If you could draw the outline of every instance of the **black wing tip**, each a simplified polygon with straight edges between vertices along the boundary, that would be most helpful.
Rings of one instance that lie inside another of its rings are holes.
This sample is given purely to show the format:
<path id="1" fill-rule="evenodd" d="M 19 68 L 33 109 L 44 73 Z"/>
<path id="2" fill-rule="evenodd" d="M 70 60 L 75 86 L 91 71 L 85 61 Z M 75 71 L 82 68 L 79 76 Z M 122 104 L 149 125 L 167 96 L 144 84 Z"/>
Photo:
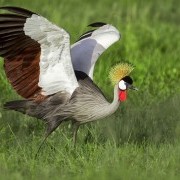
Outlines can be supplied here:
<path id="1" fill-rule="evenodd" d="M 101 22 L 94 22 L 96 23 L 92 23 L 87 26 L 90 27 L 101 27 L 105 25 L 107 25 L 107 23 Z"/>
<path id="2" fill-rule="evenodd" d="M 88 31 L 82 34 L 77 41 L 79 41 L 86 38 L 90 37 L 95 30 L 95 29 Z"/>
<path id="3" fill-rule="evenodd" d="M 92 33 L 97 29 L 95 28 L 101 27 L 105 25 L 107 25 L 107 23 L 101 22 L 94 22 L 96 23 L 92 23 L 87 26 L 89 27 L 93 27 L 96 29 L 93 29 L 82 34 L 76 42 L 80 41 L 84 39 L 86 39 L 92 35 Z"/>
<path id="4" fill-rule="evenodd" d="M 0 6 L 1 11 L 2 10 L 5 10 L 15 13 L 23 15 L 30 17 L 32 14 L 37 14 L 33 12 L 24 8 L 13 6 Z"/>

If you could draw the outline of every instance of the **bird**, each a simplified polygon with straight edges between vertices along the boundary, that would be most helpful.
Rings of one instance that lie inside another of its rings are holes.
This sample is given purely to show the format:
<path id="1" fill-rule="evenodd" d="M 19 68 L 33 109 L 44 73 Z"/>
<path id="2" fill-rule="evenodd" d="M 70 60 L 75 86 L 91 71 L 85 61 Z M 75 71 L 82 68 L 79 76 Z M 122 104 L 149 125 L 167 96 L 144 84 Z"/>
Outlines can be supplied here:
<path id="1" fill-rule="evenodd" d="M 73 130 L 73 144 L 76 144 L 78 130 L 80 125 L 97 120 L 101 119 L 112 114 L 118 109 L 120 102 L 125 101 L 127 97 L 127 89 L 138 90 L 133 85 L 133 80 L 129 75 L 134 68 L 130 63 L 120 63 L 111 69 L 109 75 L 111 81 L 114 86 L 114 98 L 112 103 L 109 103 L 107 99 L 103 93 L 93 80 L 94 67 L 98 58 L 107 48 L 120 39 L 120 32 L 112 25 L 100 22 L 93 23 L 88 26 L 96 28 L 83 34 L 73 45 L 70 45 L 70 36 L 68 32 L 62 28 L 55 25 L 42 16 L 23 8 L 17 7 L 8 6 L 4 7 L 0 7 L 1 10 L 5 10 L 12 13 L 0 14 L 0 54 L 4 59 L 4 67 L 6 75 L 9 81 L 18 94 L 25 99 L 10 101 L 4 104 L 4 109 L 17 111 L 42 120 L 46 125 L 45 137 L 43 143 L 52 132 L 56 130 L 62 122 L 71 121 Z"/>

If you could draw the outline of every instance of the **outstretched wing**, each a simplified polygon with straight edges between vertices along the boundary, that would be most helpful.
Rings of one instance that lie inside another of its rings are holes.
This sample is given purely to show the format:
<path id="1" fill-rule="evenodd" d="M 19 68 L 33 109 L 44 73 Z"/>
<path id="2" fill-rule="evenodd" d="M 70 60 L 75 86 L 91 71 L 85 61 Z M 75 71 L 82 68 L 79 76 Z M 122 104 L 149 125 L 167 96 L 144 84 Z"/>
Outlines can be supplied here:
<path id="1" fill-rule="evenodd" d="M 71 47 L 71 54 L 74 70 L 81 71 L 85 73 L 90 76 L 92 80 L 93 78 L 93 73 L 95 64 L 99 56 L 109 47 L 114 43 L 120 39 L 120 34 L 118 30 L 113 26 L 109 24 L 106 24 L 101 22 L 97 22 L 97 23 L 90 24 L 89 26 L 96 28 L 98 28 L 89 31 L 80 36 L 79 40 L 74 44 Z"/>
<path id="2" fill-rule="evenodd" d="M 5 65 L 4 65 L 6 74 L 10 82 L 14 88 L 17 92 L 19 94 L 25 98 L 36 98 L 40 96 L 45 97 L 51 95 L 60 91 L 66 91 L 71 95 L 78 85 L 74 72 L 72 65 L 70 53 L 70 38 L 68 33 L 63 29 L 53 24 L 43 17 L 25 9 L 20 8 L 16 7 L 1 7 L 0 9 L 7 10 L 14 13 L 0 14 L 0 56 L 4 57 L 5 61 Z"/>

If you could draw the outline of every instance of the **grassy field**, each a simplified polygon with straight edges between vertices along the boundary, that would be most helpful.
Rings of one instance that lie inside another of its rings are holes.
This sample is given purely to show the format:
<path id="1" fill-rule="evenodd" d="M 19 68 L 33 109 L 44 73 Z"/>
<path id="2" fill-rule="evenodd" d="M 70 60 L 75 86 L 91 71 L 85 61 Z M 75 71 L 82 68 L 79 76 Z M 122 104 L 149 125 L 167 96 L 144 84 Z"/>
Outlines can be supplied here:
<path id="1" fill-rule="evenodd" d="M 127 102 L 121 104 L 117 112 L 111 117 L 81 127 L 78 133 L 77 149 L 73 149 L 71 141 L 71 132 L 68 124 L 64 124 L 50 137 L 37 158 L 35 160 L 35 155 L 42 138 L 44 127 L 40 121 L 18 113 L 6 111 L 2 109 L 2 105 L 7 101 L 16 99 L 20 99 L 8 83 L 3 70 L 3 61 L 0 61 L 0 179 L 10 179 L 14 180 L 29 179 L 101 179 L 105 180 L 112 179 L 180 179 L 180 64 L 179 60 L 180 46 L 180 32 L 179 34 L 180 21 L 179 0 L 161 0 L 157 1 L 153 0 L 148 1 L 138 0 L 120 0 L 116 1 L 106 0 L 99 1 L 71 0 L 52 1 L 48 0 L 29 1 L 21 0 L 0 0 L 1 6 L 8 5 L 14 5 L 27 8 L 44 16 L 53 22 L 65 28 L 71 35 L 72 44 L 84 31 L 88 30 L 87 25 L 93 22 L 100 21 L 110 23 L 117 27 L 120 31 L 122 35 L 122 39 L 106 51 L 100 58 L 95 69 L 95 81 L 111 102 L 113 94 L 113 89 L 107 77 L 111 67 L 118 62 L 123 61 L 127 61 L 133 63 L 136 67 L 132 75 L 135 85 L 140 89 L 139 92 L 129 92 L 129 96 Z"/>

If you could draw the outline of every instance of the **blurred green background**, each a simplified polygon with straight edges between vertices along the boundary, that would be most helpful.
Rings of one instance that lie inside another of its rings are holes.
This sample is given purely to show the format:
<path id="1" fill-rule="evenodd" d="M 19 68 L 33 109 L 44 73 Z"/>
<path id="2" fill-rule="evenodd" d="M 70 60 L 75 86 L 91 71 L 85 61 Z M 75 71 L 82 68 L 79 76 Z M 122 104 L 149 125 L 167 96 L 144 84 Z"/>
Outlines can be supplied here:
<path id="1" fill-rule="evenodd" d="M 23 7 L 38 13 L 42 15 L 51 21 L 67 30 L 71 36 L 71 43 L 75 42 L 81 34 L 90 29 L 86 26 L 93 22 L 102 21 L 113 25 L 118 28 L 122 36 L 121 40 L 108 49 L 99 59 L 95 69 L 95 81 L 111 102 L 113 95 L 113 89 L 108 78 L 108 74 L 111 67 L 118 62 L 125 61 L 131 62 L 136 67 L 131 75 L 134 80 L 134 84 L 140 89 L 139 92 L 129 92 L 127 102 L 121 104 L 117 112 L 111 117 L 81 127 L 78 133 L 78 139 L 77 148 L 73 149 L 71 145 L 71 136 L 68 124 L 64 124 L 50 137 L 40 153 L 39 157 L 36 160 L 34 157 L 42 138 L 44 127 L 40 121 L 18 113 L 10 111 L 4 111 L 2 107 L 3 103 L 11 100 L 20 99 L 9 84 L 5 76 L 3 68 L 3 61 L 0 61 L 0 173 L 0 179 L 37 179 L 41 178 L 48 179 L 151 179 L 180 179 L 180 110 L 180 64 L 179 60 L 180 48 L 180 0 L 120 0 L 116 1 L 106 0 L 98 1 L 93 0 L 89 1 L 83 0 L 39 0 L 35 1 L 21 0 L 0 0 L 0 6 L 10 5 Z"/>

